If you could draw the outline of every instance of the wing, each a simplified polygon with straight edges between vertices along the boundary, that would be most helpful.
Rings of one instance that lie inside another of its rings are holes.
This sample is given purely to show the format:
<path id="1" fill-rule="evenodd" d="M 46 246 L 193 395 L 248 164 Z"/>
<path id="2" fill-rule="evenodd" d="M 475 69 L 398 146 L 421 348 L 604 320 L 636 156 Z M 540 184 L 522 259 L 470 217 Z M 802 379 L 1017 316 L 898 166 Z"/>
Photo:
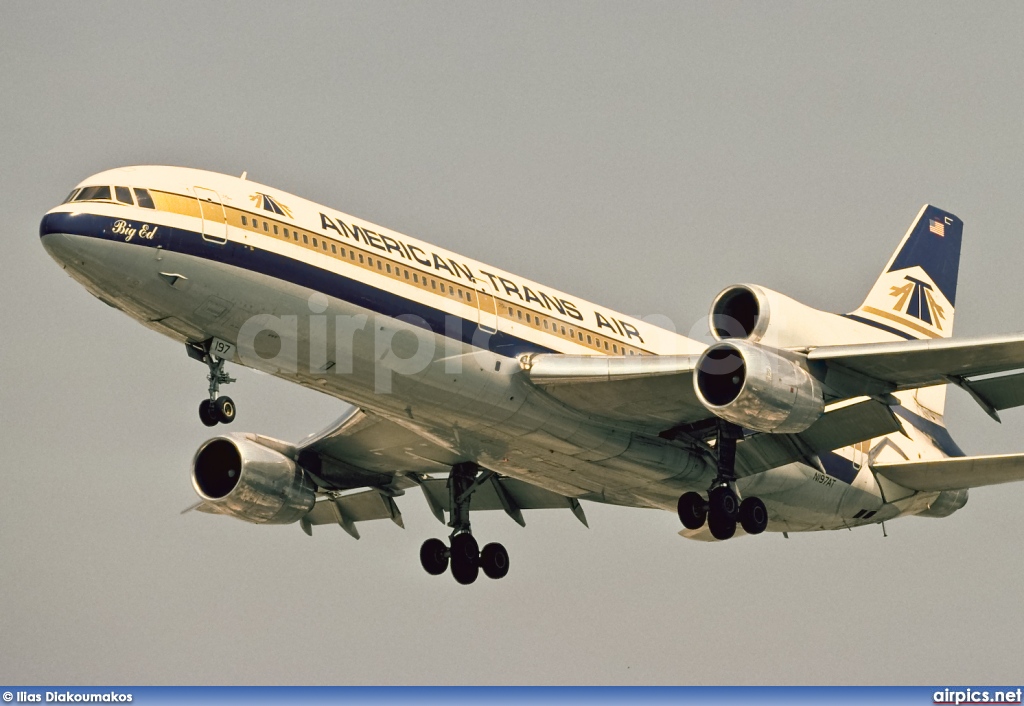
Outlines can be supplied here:
<path id="1" fill-rule="evenodd" d="M 420 487 L 430 510 L 440 522 L 444 522 L 443 511 L 451 509 L 446 478 L 431 478 L 428 474 L 447 474 L 453 465 L 465 459 L 397 423 L 355 408 L 325 430 L 308 438 L 291 451 L 322 491 L 310 512 L 300 520 L 301 527 L 309 535 L 315 525 L 336 524 L 358 540 L 359 534 L 356 523 L 387 518 L 404 529 L 404 522 L 396 500 L 410 488 Z M 521 525 L 525 524 L 520 511 L 528 509 L 567 508 L 586 525 L 586 518 L 578 500 L 560 495 L 525 482 L 484 471 L 471 501 L 471 510 L 503 510 Z"/>
<path id="2" fill-rule="evenodd" d="M 1001 455 L 949 458 L 928 461 L 906 462 L 873 465 L 875 471 L 905 488 L 921 491 L 936 491 L 972 488 L 1024 480 L 1024 454 Z"/>
<path id="3" fill-rule="evenodd" d="M 587 356 L 548 354 L 537 354 L 528 359 L 525 364 L 531 382 L 566 405 L 590 416 L 628 423 L 656 432 L 682 424 L 698 422 L 710 418 L 710 413 L 699 401 L 694 390 L 692 377 L 699 355 L 637 356 Z"/>
<path id="4" fill-rule="evenodd" d="M 1024 334 L 1017 334 L 960 339 L 937 339 L 819 347 L 809 352 L 807 358 L 810 365 L 825 368 L 825 383 L 840 393 L 871 394 L 916 388 L 951 382 L 959 384 L 967 378 L 1024 368 Z M 1016 386 L 1015 403 L 1003 407 L 1024 403 L 1024 381 L 1018 380 Z M 969 382 L 967 386 L 977 386 L 978 382 Z"/>

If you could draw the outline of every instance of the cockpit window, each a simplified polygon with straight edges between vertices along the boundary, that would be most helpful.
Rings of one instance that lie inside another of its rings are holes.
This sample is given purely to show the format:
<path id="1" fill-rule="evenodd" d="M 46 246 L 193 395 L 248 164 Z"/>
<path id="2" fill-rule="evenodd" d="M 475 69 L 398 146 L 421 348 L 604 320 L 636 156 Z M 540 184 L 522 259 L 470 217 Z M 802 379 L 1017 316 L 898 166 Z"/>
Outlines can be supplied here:
<path id="1" fill-rule="evenodd" d="M 115 197 L 118 202 L 130 205 L 134 205 L 131 193 L 128 187 L 120 186 L 114 186 L 115 193 Z"/>
<path id="2" fill-rule="evenodd" d="M 72 201 L 77 194 L 79 193 L 80 189 L 74 189 L 68 196 L 63 203 L 67 203 Z"/>
<path id="3" fill-rule="evenodd" d="M 140 188 L 134 188 L 134 192 L 139 206 L 144 208 L 155 209 L 155 205 L 150 194 L 149 194 L 148 190 Z"/>
<path id="4" fill-rule="evenodd" d="M 101 200 L 111 200 L 111 191 L 109 186 L 91 186 L 83 188 L 75 198 L 74 201 Z"/>

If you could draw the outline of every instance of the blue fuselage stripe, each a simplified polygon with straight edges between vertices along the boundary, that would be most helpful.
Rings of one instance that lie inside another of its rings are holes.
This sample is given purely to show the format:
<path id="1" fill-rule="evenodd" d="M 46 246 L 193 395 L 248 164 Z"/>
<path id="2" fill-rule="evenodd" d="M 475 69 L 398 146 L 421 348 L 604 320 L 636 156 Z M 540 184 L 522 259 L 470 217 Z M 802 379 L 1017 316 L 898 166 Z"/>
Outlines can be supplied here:
<path id="1" fill-rule="evenodd" d="M 507 333 L 482 330 L 476 321 L 465 319 L 420 301 L 406 298 L 384 289 L 279 254 L 229 241 L 223 244 L 211 242 L 194 231 L 162 226 L 152 240 L 135 240 L 126 244 L 123 237 L 111 233 L 115 218 L 88 214 L 51 213 L 45 216 L 40 225 L 40 236 L 57 233 L 85 236 L 123 244 L 156 248 L 217 262 L 265 275 L 316 291 L 391 318 L 407 315 L 421 319 L 424 327 L 439 335 L 451 337 L 471 345 L 485 344 L 488 349 L 500 355 L 513 358 L 524 354 L 558 352 L 553 349 Z"/>

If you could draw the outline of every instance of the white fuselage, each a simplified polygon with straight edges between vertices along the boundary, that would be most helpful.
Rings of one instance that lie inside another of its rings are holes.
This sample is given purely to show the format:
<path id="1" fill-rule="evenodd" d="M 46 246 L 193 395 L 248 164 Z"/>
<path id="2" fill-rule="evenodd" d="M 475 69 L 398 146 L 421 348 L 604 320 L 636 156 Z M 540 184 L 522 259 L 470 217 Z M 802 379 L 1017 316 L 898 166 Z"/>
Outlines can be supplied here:
<path id="1" fill-rule="evenodd" d="M 181 343 L 218 338 L 237 345 L 236 361 L 329 394 L 393 421 L 465 459 L 568 496 L 623 505 L 674 510 L 681 492 L 707 489 L 715 472 L 703 457 L 645 430 L 588 418 L 569 409 L 529 384 L 521 373 L 519 357 L 536 352 L 606 355 L 699 354 L 705 344 L 261 184 L 215 173 L 174 167 L 129 167 L 96 174 L 78 187 L 109 186 L 110 197 L 66 202 L 48 212 L 40 228 L 46 250 L 95 296 Z M 926 511 L 937 495 L 910 492 L 876 477 L 867 464 L 868 449 L 879 449 L 878 459 L 943 457 L 941 431 L 909 394 L 901 394 L 900 415 L 911 439 L 897 434 L 836 452 L 820 469 L 797 462 L 737 481 L 739 491 L 763 498 L 769 510 L 771 531 L 800 531 L 849 527 Z M 135 188 L 135 198 L 116 200 L 117 186 Z M 141 189 L 151 197 L 153 209 L 142 205 Z"/>

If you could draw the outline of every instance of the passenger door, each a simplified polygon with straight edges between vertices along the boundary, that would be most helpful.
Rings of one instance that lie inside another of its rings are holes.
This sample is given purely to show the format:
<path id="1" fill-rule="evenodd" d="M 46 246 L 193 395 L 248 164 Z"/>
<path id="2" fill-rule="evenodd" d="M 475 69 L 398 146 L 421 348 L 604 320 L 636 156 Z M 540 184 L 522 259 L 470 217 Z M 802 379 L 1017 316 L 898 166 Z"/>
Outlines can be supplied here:
<path id="1" fill-rule="evenodd" d="M 194 192 L 199 203 L 203 224 L 203 238 L 208 241 L 220 244 L 226 243 L 227 225 L 226 212 L 219 194 L 214 190 L 199 186 L 194 186 Z"/>

